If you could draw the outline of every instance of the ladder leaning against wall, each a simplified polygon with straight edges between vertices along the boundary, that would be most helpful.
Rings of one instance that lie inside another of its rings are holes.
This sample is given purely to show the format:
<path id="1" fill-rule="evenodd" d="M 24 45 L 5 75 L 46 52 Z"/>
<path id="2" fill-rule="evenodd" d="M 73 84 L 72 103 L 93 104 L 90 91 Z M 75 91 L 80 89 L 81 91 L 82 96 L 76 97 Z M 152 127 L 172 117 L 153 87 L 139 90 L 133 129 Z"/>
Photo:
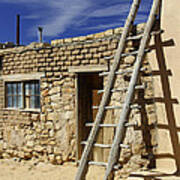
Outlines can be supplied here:
<path id="1" fill-rule="evenodd" d="M 75 180 L 84 180 L 89 164 L 102 165 L 106 167 L 106 171 L 104 176 L 104 180 L 108 180 L 110 178 L 111 174 L 115 168 L 115 164 L 117 163 L 120 153 L 121 148 L 125 148 L 128 146 L 122 144 L 124 135 L 124 131 L 127 126 L 132 126 L 132 124 L 128 123 L 128 115 L 131 108 L 136 108 L 136 106 L 132 104 L 135 89 L 144 87 L 136 85 L 137 83 L 139 73 L 142 69 L 141 67 L 144 55 L 147 51 L 146 47 L 149 41 L 151 36 L 154 34 L 160 33 L 160 31 L 152 31 L 158 12 L 160 4 L 160 0 L 154 0 L 150 14 L 146 23 L 144 31 L 142 35 L 134 36 L 129 36 L 132 26 L 136 17 L 137 12 L 141 2 L 140 0 L 134 0 L 131 7 L 129 14 L 126 21 L 125 25 L 118 47 L 114 56 L 114 60 L 109 72 L 105 72 L 101 74 L 109 76 L 104 90 L 102 90 L 103 94 L 98 110 L 95 121 L 92 125 L 92 128 L 86 142 L 84 142 L 85 146 L 79 165 Z M 92 150 L 93 146 L 98 146 L 103 148 L 106 145 L 100 144 L 95 143 L 98 132 L 100 127 L 112 126 L 109 124 L 103 124 L 102 120 L 106 110 L 119 107 L 107 106 L 109 100 L 112 93 L 119 90 L 113 87 L 116 78 L 119 74 L 126 73 L 124 70 L 124 72 L 118 71 L 120 64 L 122 58 L 130 55 L 136 55 L 136 58 L 132 72 L 131 78 L 129 84 L 127 88 L 125 100 L 123 104 L 118 124 L 116 126 L 116 131 L 115 136 L 112 143 L 107 163 L 96 162 L 90 161 L 88 159 Z M 134 40 L 135 39 L 141 39 L 140 44 L 137 51 L 125 54 L 124 50 L 126 46 L 126 42 L 130 40 Z"/>

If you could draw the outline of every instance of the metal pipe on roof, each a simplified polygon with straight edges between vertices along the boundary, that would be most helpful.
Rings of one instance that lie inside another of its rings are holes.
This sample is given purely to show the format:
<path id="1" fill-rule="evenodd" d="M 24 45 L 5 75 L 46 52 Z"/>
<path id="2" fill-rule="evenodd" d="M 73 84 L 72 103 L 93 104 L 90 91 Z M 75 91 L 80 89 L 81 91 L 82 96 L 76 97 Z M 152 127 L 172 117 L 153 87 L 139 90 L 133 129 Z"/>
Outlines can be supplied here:
<path id="1" fill-rule="evenodd" d="M 21 15 L 17 14 L 16 19 L 16 45 L 20 45 L 20 16 Z"/>
<path id="2" fill-rule="evenodd" d="M 43 28 L 42 27 L 38 27 L 39 33 L 39 41 L 41 44 L 43 40 L 41 39 L 43 39 L 42 36 Z"/>

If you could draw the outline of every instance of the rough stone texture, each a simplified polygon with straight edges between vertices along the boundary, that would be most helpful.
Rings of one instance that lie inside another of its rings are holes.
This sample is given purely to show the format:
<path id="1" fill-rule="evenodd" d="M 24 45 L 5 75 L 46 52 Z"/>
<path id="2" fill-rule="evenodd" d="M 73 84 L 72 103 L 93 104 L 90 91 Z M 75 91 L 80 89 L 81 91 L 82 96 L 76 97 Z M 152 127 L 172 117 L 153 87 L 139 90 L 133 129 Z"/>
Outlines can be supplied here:
<path id="1" fill-rule="evenodd" d="M 0 80 L 0 146 L 0 157 L 4 158 L 17 157 L 23 159 L 28 159 L 35 158 L 41 161 L 49 161 L 54 164 L 62 164 L 63 162 L 75 160 L 76 151 L 75 96 L 75 74 L 67 72 L 70 66 L 89 65 L 103 65 L 112 64 L 113 60 L 107 62 L 103 57 L 114 55 L 122 29 L 121 27 L 114 30 L 109 30 L 105 32 L 86 36 L 67 39 L 53 40 L 51 44 L 33 43 L 25 47 L 18 47 L 0 50 L 0 54 L 2 57 L 2 68 L 0 72 L 1 75 L 23 74 L 28 74 L 38 72 L 44 72 L 45 76 L 41 77 L 40 81 L 41 91 L 41 112 L 14 110 L 4 108 L 5 101 L 4 96 L 4 81 Z M 135 101 L 143 107 L 141 110 L 133 110 L 130 114 L 130 122 L 138 122 L 138 126 L 127 128 L 126 138 L 123 143 L 128 144 L 132 147 L 129 150 L 123 149 L 121 155 L 120 160 L 124 165 L 120 171 L 121 176 L 133 170 L 147 165 L 153 155 L 156 144 L 156 131 L 155 127 L 156 121 L 155 109 L 153 101 L 148 105 L 146 99 L 153 99 L 153 87 L 150 72 L 151 72 L 147 59 L 143 64 L 148 68 L 139 79 L 139 84 L 143 83 L 147 84 L 145 90 L 140 90 L 136 92 Z M 118 93 L 114 93 L 111 98 L 110 105 L 119 105 L 124 101 L 125 91 Z M 126 74 L 121 78 L 117 77 L 115 85 L 116 88 L 126 87 L 128 85 L 130 74 Z M 120 70 L 131 69 L 134 62 L 134 57 L 128 57 L 123 59 L 120 65 Z M 109 116 L 115 124 L 119 118 L 120 110 L 114 110 L 104 121 L 109 123 Z M 126 52 L 134 50 L 133 42 L 128 42 Z M 138 25 L 137 32 L 142 31 L 143 25 Z M 115 130 L 111 131 L 111 142 L 113 137 Z M 108 79 L 104 78 L 104 86 Z"/>
<path id="2" fill-rule="evenodd" d="M 124 140 L 124 144 L 130 145 L 130 149 L 123 149 L 119 160 L 121 165 L 123 163 L 122 169 L 116 173 L 118 178 L 127 178 L 130 174 L 130 173 L 135 171 L 141 168 L 155 167 L 155 159 L 154 155 L 156 154 L 157 146 L 157 122 L 156 109 L 153 98 L 154 97 L 153 82 L 151 75 L 151 69 L 148 62 L 146 57 L 142 66 L 147 69 L 143 72 L 139 78 L 138 84 L 144 84 L 146 88 L 142 90 L 137 90 L 135 95 L 134 102 L 142 107 L 139 109 L 134 109 L 130 111 L 129 118 L 129 122 L 136 122 L 137 125 L 134 127 L 128 127 L 126 131 L 126 135 Z"/>

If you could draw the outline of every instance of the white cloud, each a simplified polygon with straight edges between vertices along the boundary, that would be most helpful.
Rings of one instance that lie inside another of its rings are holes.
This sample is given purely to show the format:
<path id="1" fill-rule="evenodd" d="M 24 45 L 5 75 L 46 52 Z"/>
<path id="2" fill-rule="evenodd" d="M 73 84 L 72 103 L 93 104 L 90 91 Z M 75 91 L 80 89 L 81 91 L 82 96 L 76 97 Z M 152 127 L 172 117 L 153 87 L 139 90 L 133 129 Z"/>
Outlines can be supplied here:
<path id="1" fill-rule="evenodd" d="M 128 12 L 129 7 L 129 3 L 124 3 L 126 4 L 121 4 L 115 5 L 101 9 L 96 10 L 93 12 L 92 13 L 90 16 L 93 17 L 104 17 L 113 16 L 117 16 L 117 15 L 119 16 L 120 14 L 124 14 Z"/>
<path id="2" fill-rule="evenodd" d="M 44 29 L 44 36 L 55 36 L 59 35 L 64 32 L 69 28 L 74 27 L 77 29 L 82 25 L 85 29 L 94 30 L 109 28 L 116 27 L 121 23 L 122 19 L 119 19 L 117 23 L 93 25 L 90 25 L 88 20 L 92 18 L 102 18 L 106 17 L 119 16 L 128 12 L 130 4 L 130 1 L 124 0 L 117 0 L 119 1 L 113 0 L 112 2 L 106 1 L 111 4 L 116 2 L 116 5 L 111 5 L 107 6 L 98 4 L 98 1 L 88 0 L 1 0 L 1 3 L 5 3 L 20 4 L 25 6 L 30 9 L 30 13 L 24 16 L 25 17 L 21 16 L 21 18 L 26 19 L 34 20 L 34 25 L 29 31 L 30 36 L 37 34 L 37 27 L 41 25 Z M 148 6 L 142 6 L 141 9 L 145 9 Z M 143 17 L 139 17 L 140 19 Z"/>
<path id="3" fill-rule="evenodd" d="M 24 19 L 30 19 L 32 20 L 35 19 L 33 20 L 38 19 L 42 16 L 35 14 L 37 15 L 31 15 L 33 14 L 29 15 L 26 15 L 21 18 Z"/>
<path id="4" fill-rule="evenodd" d="M 84 15 L 84 10 L 88 8 L 90 4 L 88 1 L 80 0 L 75 0 L 73 1 L 69 0 L 65 0 L 60 2 L 55 1 L 50 5 L 53 6 L 53 10 L 55 11 L 53 16 L 44 22 L 41 23 L 41 24 L 44 28 L 45 29 L 44 32 L 46 36 L 52 36 L 60 34 L 58 33 L 63 33 L 66 29 L 68 27 L 73 26 L 74 21 L 78 20 L 77 18 L 83 15 Z"/>
<path id="5" fill-rule="evenodd" d="M 107 29 L 111 28 L 120 27 L 120 23 L 112 23 L 110 24 L 102 24 L 90 27 L 85 28 L 85 29 L 92 30 L 96 30 Z"/>
<path id="6" fill-rule="evenodd" d="M 23 19 L 39 19 L 39 23 L 40 24 L 36 24 L 30 29 L 28 34 L 35 35 L 37 30 L 37 26 L 43 26 L 44 30 L 44 35 L 47 36 L 55 36 L 65 31 L 67 27 L 71 26 L 75 20 L 77 18 L 82 15 L 84 15 L 83 11 L 88 8 L 90 4 L 91 4 L 89 0 L 72 0 L 74 1 L 68 0 L 40 0 L 42 1 L 34 0 L 1 0 L 1 2 L 8 3 L 25 5 L 30 8 L 31 11 L 33 11 L 33 14 L 29 14 L 24 17 L 22 16 Z M 40 19 L 43 19 L 42 22 Z M 46 11 L 46 13 L 43 12 Z"/>

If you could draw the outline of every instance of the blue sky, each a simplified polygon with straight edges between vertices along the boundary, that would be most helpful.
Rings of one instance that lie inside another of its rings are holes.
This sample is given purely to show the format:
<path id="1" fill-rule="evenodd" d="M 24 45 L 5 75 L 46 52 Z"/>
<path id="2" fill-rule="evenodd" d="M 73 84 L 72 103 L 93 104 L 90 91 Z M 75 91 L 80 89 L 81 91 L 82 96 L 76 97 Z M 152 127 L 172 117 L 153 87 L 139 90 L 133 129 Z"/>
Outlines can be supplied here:
<path id="1" fill-rule="evenodd" d="M 49 42 L 50 40 L 85 35 L 99 32 L 103 31 L 107 29 L 123 26 L 126 18 L 127 17 L 132 0 L 65 0 L 0 0 L 0 22 L 1 26 L 0 31 L 0 42 L 7 42 L 5 41 L 15 42 L 16 26 L 16 14 L 21 14 L 21 44 L 28 44 L 34 41 L 38 41 L 37 27 L 41 25 L 44 29 L 43 33 L 44 41 Z M 139 10 L 138 15 L 136 22 L 137 23 L 143 22 L 147 19 L 147 15 L 151 7 L 152 0 L 142 0 L 141 6 Z"/>

